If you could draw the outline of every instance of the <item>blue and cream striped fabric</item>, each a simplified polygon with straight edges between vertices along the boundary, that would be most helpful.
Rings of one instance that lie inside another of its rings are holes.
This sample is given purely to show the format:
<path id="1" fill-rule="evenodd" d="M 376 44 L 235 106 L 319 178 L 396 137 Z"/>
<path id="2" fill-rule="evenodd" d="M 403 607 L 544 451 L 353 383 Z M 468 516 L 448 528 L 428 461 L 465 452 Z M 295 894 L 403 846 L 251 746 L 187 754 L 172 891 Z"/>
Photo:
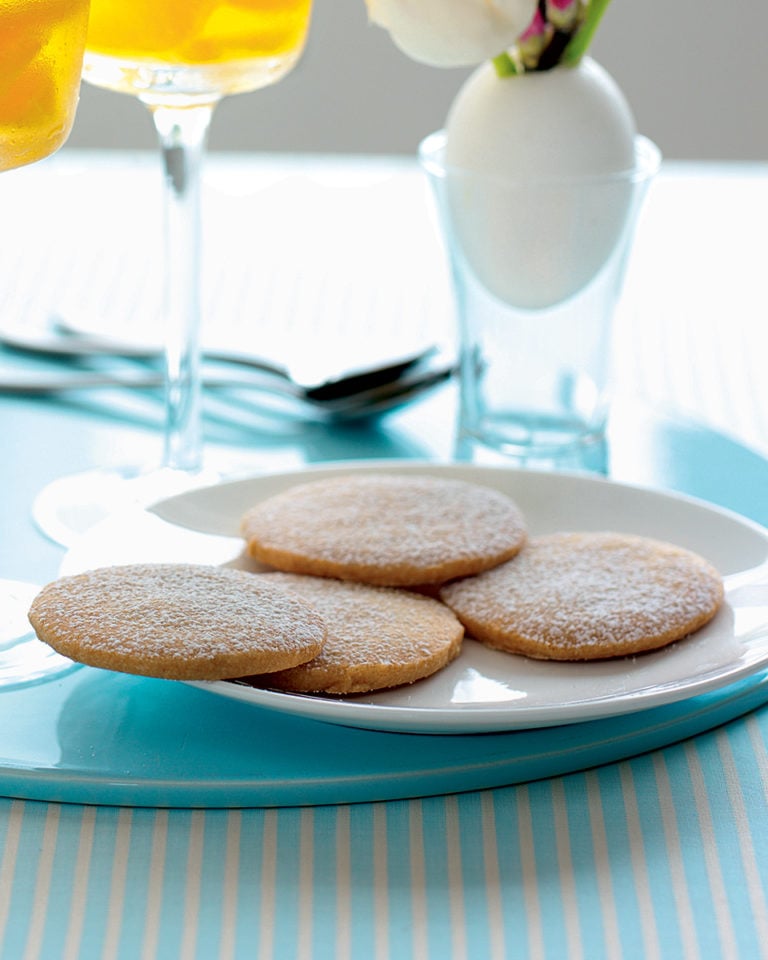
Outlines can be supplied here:
<path id="1" fill-rule="evenodd" d="M 302 960 L 374 958 L 448 960 L 570 960 L 768 958 L 768 707 L 707 735 L 633 760 L 569 776 L 491 791 L 427 799 L 333 807 L 213 810 L 138 809 L 1 801 L 0 956 L 4 960 L 171 958 L 181 960 Z"/>

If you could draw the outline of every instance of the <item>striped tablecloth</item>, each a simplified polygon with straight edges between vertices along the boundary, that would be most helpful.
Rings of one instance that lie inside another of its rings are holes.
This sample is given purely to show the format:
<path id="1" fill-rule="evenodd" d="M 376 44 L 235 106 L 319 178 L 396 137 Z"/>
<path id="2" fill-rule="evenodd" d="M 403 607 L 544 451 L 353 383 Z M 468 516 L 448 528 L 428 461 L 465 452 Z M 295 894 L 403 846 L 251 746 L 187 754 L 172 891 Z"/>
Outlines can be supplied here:
<path id="1" fill-rule="evenodd" d="M 107 806 L 10 798 L 0 800 L 0 957 L 4 960 L 120 958 L 301 960 L 312 958 L 619 960 L 637 958 L 752 960 L 768 955 L 768 708 L 759 708 L 719 728 L 641 756 L 568 775 L 484 791 L 376 803 L 278 808 L 188 809 Z M 764 385 L 763 211 L 768 207 L 768 175 L 762 168 L 669 166 L 652 191 L 639 236 L 618 331 L 617 368 L 621 389 L 674 413 L 695 415 L 704 426 L 679 430 L 681 448 L 644 465 L 637 479 L 698 492 L 716 477 L 712 498 L 766 521 L 768 392 Z M 51 477 L 131 450 L 144 450 L 158 415 L 153 408 L 111 419 L 81 402 L 52 403 L 4 399 L 0 404 L 0 430 L 12 454 L 2 470 L 2 575 L 41 582 L 55 575 L 62 552 L 39 536 L 29 520 L 31 497 Z M 2 239 L 1 312 L 39 316 L 59 304 L 107 294 L 84 287 L 83 261 L 104 241 L 92 224 L 68 221 L 76 240 L 61 248 L 60 226 L 41 233 L 42 214 L 25 217 L 16 240 Z M 388 420 L 375 436 L 311 434 L 269 446 L 251 438 L 241 449 L 264 469 L 320 458 L 408 450 L 450 456 L 445 397 L 436 397 Z M 333 317 L 376 281 L 378 318 L 390 316 L 395 291 L 421 290 L 409 336 L 445 332 L 445 292 L 439 257 L 427 247 L 432 289 L 412 267 L 413 249 L 383 266 L 382 239 L 370 260 L 358 249 L 363 287 L 341 280 L 330 239 L 307 283 L 327 283 L 321 303 Z M 17 217 L 32 197 L 60 197 L 68 210 L 121 175 L 120 205 L 130 206 L 131 185 L 149 183 L 143 162 L 113 170 L 109 158 L 64 155 L 0 184 L 0 205 Z M 224 230 L 234 207 L 251 210 L 260 193 L 248 186 L 280 165 L 221 159 L 210 166 L 214 230 Z M 289 168 L 306 189 L 305 210 L 332 210 L 345 176 L 358 175 L 353 212 L 359 225 L 370 165 L 325 160 Z M 426 245 L 430 227 L 426 197 L 412 169 L 375 165 L 375 205 L 418 222 L 412 234 Z M 228 280 L 220 287 L 239 305 L 254 268 L 241 232 L 221 233 L 222 261 L 240 276 L 240 300 Z M 740 474 L 711 453 L 753 465 L 747 489 Z M 292 264 L 284 259 L 273 298 L 285 297 Z M 96 275 L 120 277 L 109 261 Z M 227 254 L 236 235 L 238 260 Z M 126 250 L 133 230 L 124 219 Z M 11 722 L 0 736 L 12 742 Z"/>
<path id="2" fill-rule="evenodd" d="M 631 761 L 557 779 L 477 793 L 377 804 L 291 809 L 188 810 L 130 809 L 10 801 L 3 803 L 3 859 L 0 868 L 4 957 L 315 958 L 612 958 L 759 958 L 768 950 L 766 891 L 768 780 L 765 710 L 721 730 Z"/>

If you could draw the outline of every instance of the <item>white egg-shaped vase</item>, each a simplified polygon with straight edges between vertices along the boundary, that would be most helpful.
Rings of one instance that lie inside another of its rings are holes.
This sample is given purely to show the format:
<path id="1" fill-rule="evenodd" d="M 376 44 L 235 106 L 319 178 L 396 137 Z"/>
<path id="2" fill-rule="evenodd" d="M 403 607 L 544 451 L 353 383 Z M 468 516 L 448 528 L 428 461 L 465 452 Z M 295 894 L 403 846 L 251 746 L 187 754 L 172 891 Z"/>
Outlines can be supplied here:
<path id="1" fill-rule="evenodd" d="M 578 64 L 500 77 L 491 63 L 485 63 L 473 72 L 459 91 L 451 106 L 445 126 L 447 138 L 446 164 L 504 178 L 565 176 L 619 171 L 632 166 L 635 121 L 628 102 L 617 83 L 603 67 L 590 57 L 584 57 Z"/>
<path id="2" fill-rule="evenodd" d="M 636 163 L 636 130 L 631 110 L 619 88 L 606 71 L 590 58 L 584 58 L 578 65 L 500 78 L 489 63 L 474 72 L 454 100 L 446 123 L 443 162 L 447 172 L 454 229 L 468 259 L 494 294 L 508 303 L 527 308 L 549 307 L 566 299 L 588 284 L 611 254 L 624 229 L 633 196 L 632 174 Z"/>
<path id="3" fill-rule="evenodd" d="M 604 469 L 611 327 L 637 214 L 646 188 L 660 166 L 660 153 L 653 143 L 636 133 L 632 114 L 615 82 L 593 61 L 585 57 L 578 66 L 501 78 L 490 65 L 477 69 L 460 92 L 450 112 L 446 129 L 425 139 L 419 155 L 436 193 L 454 282 L 460 346 L 460 437 L 537 466 L 559 462 L 566 466 Z M 591 449 L 600 450 L 588 463 L 583 454 Z"/>

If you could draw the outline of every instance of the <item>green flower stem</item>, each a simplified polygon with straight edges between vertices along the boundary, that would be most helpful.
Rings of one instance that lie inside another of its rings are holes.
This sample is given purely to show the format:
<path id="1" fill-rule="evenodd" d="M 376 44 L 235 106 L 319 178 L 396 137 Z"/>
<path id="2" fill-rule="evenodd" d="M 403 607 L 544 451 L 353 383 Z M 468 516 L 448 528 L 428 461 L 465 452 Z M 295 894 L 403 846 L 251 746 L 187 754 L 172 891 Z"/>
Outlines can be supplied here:
<path id="1" fill-rule="evenodd" d="M 591 0 L 587 9 L 584 21 L 565 49 L 560 61 L 563 65 L 575 65 L 583 57 L 591 42 L 603 15 L 609 5 L 610 0 Z"/>
<path id="2" fill-rule="evenodd" d="M 498 76 L 502 78 L 515 75 L 520 72 L 514 60 L 507 52 L 503 52 L 491 60 Z"/>

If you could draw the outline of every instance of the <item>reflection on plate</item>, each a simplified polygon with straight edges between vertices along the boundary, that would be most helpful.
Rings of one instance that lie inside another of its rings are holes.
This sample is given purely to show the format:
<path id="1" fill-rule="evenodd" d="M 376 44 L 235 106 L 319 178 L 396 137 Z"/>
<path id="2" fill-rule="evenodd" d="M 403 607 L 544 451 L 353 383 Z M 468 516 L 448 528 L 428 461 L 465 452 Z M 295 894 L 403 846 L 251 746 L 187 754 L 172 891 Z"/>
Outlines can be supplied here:
<path id="1" fill-rule="evenodd" d="M 718 568 L 726 582 L 726 604 L 713 621 L 692 637 L 657 652 L 635 657 L 588 663 L 543 662 L 493 651 L 468 639 L 458 660 L 431 678 L 406 687 L 343 699 L 282 693 L 229 682 L 194 684 L 215 694 L 322 721 L 377 730 L 447 734 L 500 731 L 565 724 L 624 714 L 680 700 L 727 685 L 768 665 L 768 530 L 732 513 L 692 499 L 590 477 L 464 465 L 366 461 L 242 480 L 197 490 L 160 502 L 142 516 L 110 520 L 68 553 L 61 572 L 69 573 L 103 564 L 155 559 L 223 563 L 249 568 L 237 531 L 243 511 L 262 498 L 309 478 L 360 471 L 413 472 L 453 477 L 493 486 L 510 494 L 524 511 L 532 535 L 563 530 L 616 530 L 664 539 L 700 553 Z"/>

